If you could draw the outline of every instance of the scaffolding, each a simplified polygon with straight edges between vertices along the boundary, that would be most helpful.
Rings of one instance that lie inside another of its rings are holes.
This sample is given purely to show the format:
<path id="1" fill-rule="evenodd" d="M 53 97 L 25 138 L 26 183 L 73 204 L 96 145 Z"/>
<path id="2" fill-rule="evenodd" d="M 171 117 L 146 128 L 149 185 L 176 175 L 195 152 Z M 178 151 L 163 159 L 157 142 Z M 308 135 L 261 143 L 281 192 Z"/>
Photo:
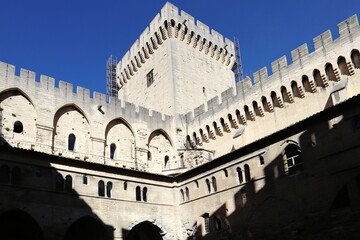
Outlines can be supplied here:
<path id="1" fill-rule="evenodd" d="M 235 78 L 236 82 L 241 81 L 243 78 L 243 71 L 241 58 L 240 49 L 239 39 L 235 37 L 234 38 L 235 52 L 235 56 L 236 60 L 234 65 L 232 69 L 235 75 Z"/>
<path id="2" fill-rule="evenodd" d="M 106 73 L 107 79 L 107 99 L 109 99 L 111 97 L 118 97 L 119 86 L 116 79 L 116 72 L 117 58 L 110 55 L 110 56 L 107 61 L 107 68 L 106 66 L 107 75 Z"/>

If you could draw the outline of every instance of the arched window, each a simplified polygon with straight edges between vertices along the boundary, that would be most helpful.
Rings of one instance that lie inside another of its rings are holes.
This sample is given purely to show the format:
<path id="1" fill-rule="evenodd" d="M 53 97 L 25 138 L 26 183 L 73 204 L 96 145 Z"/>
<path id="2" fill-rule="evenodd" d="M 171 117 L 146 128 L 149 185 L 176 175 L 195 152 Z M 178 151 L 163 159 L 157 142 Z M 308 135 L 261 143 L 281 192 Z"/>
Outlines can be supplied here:
<path id="1" fill-rule="evenodd" d="M 188 186 L 187 188 L 186 186 L 185 191 L 186 201 L 189 201 L 190 199 Z"/>
<path id="2" fill-rule="evenodd" d="M 146 202 L 147 202 L 147 187 L 144 187 L 143 190 L 143 201 Z"/>
<path id="3" fill-rule="evenodd" d="M 11 178 L 11 183 L 15 185 L 16 185 L 20 184 L 21 178 L 21 171 L 19 167 L 15 167 L 12 169 Z"/>
<path id="4" fill-rule="evenodd" d="M 299 98 L 301 97 L 299 89 L 296 81 L 292 81 L 291 84 L 292 93 L 294 97 L 298 97 Z"/>
<path id="5" fill-rule="evenodd" d="M 285 149 L 285 164 L 287 171 L 288 174 L 291 175 L 303 170 L 303 164 L 301 154 L 301 150 L 298 145 L 293 144 L 289 144 Z"/>
<path id="6" fill-rule="evenodd" d="M 236 168 L 238 177 L 239 184 L 241 184 L 243 182 L 243 178 L 242 171 L 240 167 L 237 167 L 237 170 Z"/>
<path id="7" fill-rule="evenodd" d="M 72 190 L 72 177 L 69 175 L 68 174 L 65 178 L 65 191 L 67 192 L 71 192 Z"/>
<path id="8" fill-rule="evenodd" d="M 152 157 L 151 152 L 149 150 L 147 154 L 148 161 L 151 161 Z"/>
<path id="9" fill-rule="evenodd" d="M 170 165 L 169 160 L 169 156 L 166 155 L 164 159 L 164 163 L 165 169 L 168 169 L 169 167 L 169 163 Z"/>
<path id="10" fill-rule="evenodd" d="M 337 81 L 337 80 L 332 64 L 328 63 L 325 66 L 325 71 L 327 76 L 329 80 L 333 81 Z"/>
<path id="11" fill-rule="evenodd" d="M 190 135 L 187 135 L 186 138 L 186 146 L 187 148 L 191 148 L 192 147 Z"/>
<path id="12" fill-rule="evenodd" d="M 211 187 L 210 182 L 207 178 L 206 180 L 207 192 L 209 195 L 211 192 Z"/>
<path id="13" fill-rule="evenodd" d="M 211 138 L 211 134 L 209 125 L 206 125 L 206 130 L 209 138 Z"/>
<path id="14" fill-rule="evenodd" d="M 354 66 L 354 68 L 355 68 L 359 69 L 360 67 L 360 54 L 359 50 L 354 49 L 353 51 L 352 49 L 351 56 L 352 62 Z"/>
<path id="15" fill-rule="evenodd" d="M 317 69 L 316 68 L 313 72 L 313 77 L 317 87 L 325 87 L 325 86 L 322 79 L 320 71 Z"/>
<path id="16" fill-rule="evenodd" d="M 212 183 L 211 181 L 212 185 L 213 192 L 217 192 L 217 185 L 216 178 L 214 177 L 212 177 Z"/>
<path id="17" fill-rule="evenodd" d="M 10 177 L 10 168 L 6 165 L 2 165 L 0 168 L 0 183 L 5 184 L 9 183 Z"/>
<path id="18" fill-rule="evenodd" d="M 126 180 L 123 184 L 124 190 L 126 191 L 128 186 L 128 182 Z"/>
<path id="19" fill-rule="evenodd" d="M 116 159 L 116 144 L 112 143 L 110 146 L 110 159 Z"/>
<path id="20" fill-rule="evenodd" d="M 282 98 L 284 102 L 291 103 L 290 98 L 288 94 L 287 90 L 285 86 L 282 86 L 281 88 L 281 92 Z"/>
<path id="21" fill-rule="evenodd" d="M 23 131 L 23 125 L 20 121 L 16 121 L 14 124 L 13 128 L 13 132 L 16 133 L 22 133 Z"/>
<path id="22" fill-rule="evenodd" d="M 218 126 L 217 128 L 217 124 L 214 120 L 213 125 L 214 129 L 216 134 L 219 135 Z"/>
<path id="23" fill-rule="evenodd" d="M 100 196 L 104 197 L 105 195 L 105 188 L 104 181 L 100 180 L 98 183 L 98 196 Z"/>
<path id="24" fill-rule="evenodd" d="M 204 136 L 204 133 L 202 129 L 199 129 L 200 137 L 203 142 L 205 138 Z"/>
<path id="25" fill-rule="evenodd" d="M 346 59 L 342 56 L 341 55 L 338 59 L 337 63 L 340 70 L 340 73 L 343 75 L 348 75 L 349 77 L 350 73 L 346 62 Z"/>
<path id="26" fill-rule="evenodd" d="M 308 77 L 309 76 L 303 75 L 302 78 L 302 83 L 303 87 L 306 92 L 310 92 L 312 91 L 311 88 L 310 83 Z"/>
<path id="27" fill-rule="evenodd" d="M 183 189 L 180 189 L 181 196 L 182 202 L 185 202 L 185 197 Z"/>
<path id="28" fill-rule="evenodd" d="M 56 180 L 55 178 L 56 184 L 56 190 L 59 191 L 63 191 L 64 189 L 64 180 L 63 176 L 59 173 L 56 174 Z"/>
<path id="29" fill-rule="evenodd" d="M 75 135 L 71 133 L 70 135 L 69 133 L 68 140 L 68 150 L 71 151 L 75 151 L 76 137 Z"/>
<path id="30" fill-rule="evenodd" d="M 248 182 L 251 180 L 250 168 L 249 168 L 248 164 L 245 164 L 244 167 L 245 181 Z"/>
<path id="31" fill-rule="evenodd" d="M 141 201 L 141 190 L 140 186 L 137 186 L 136 189 L 136 201 Z"/>
<path id="32" fill-rule="evenodd" d="M 111 198 L 112 196 L 112 190 L 113 186 L 112 182 L 107 182 L 106 189 L 106 193 L 107 197 Z"/>

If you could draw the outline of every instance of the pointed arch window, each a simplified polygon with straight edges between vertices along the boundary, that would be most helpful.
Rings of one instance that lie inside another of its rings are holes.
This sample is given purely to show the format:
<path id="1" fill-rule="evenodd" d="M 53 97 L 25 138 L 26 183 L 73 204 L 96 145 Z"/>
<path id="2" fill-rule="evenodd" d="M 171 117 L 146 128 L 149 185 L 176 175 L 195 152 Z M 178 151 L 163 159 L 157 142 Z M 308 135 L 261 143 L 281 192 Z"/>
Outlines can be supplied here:
<path id="1" fill-rule="evenodd" d="M 217 185 L 216 178 L 214 177 L 212 177 L 212 183 L 211 181 L 212 187 L 213 192 L 217 192 Z"/>
<path id="2" fill-rule="evenodd" d="M 185 195 L 186 201 L 189 201 L 190 199 L 189 190 L 187 186 L 185 189 Z"/>
<path id="3" fill-rule="evenodd" d="M 143 201 L 146 202 L 147 202 L 147 187 L 144 187 L 142 193 L 143 197 Z"/>
<path id="4" fill-rule="evenodd" d="M 238 168 L 235 170 L 237 170 L 238 180 L 239 184 L 243 183 L 243 178 L 242 171 L 240 167 L 236 167 Z"/>
<path id="5" fill-rule="evenodd" d="M 210 194 L 211 192 L 211 187 L 210 182 L 207 178 L 205 182 L 206 182 L 207 189 L 207 193 Z"/>
<path id="6" fill-rule="evenodd" d="M 248 164 L 246 164 L 245 163 L 244 168 L 245 181 L 248 182 L 251 180 L 250 168 Z"/>

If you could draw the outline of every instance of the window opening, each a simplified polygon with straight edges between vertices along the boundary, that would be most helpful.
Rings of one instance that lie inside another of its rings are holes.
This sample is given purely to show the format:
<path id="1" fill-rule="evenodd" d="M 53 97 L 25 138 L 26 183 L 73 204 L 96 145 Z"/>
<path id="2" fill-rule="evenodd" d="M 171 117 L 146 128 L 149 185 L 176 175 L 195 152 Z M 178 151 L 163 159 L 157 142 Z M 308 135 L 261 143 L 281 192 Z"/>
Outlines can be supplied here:
<path id="1" fill-rule="evenodd" d="M 106 193 L 107 197 L 111 198 L 112 196 L 112 188 L 113 186 L 112 182 L 107 182 L 106 191 Z"/>
<path id="2" fill-rule="evenodd" d="M 64 189 L 64 179 L 62 175 L 58 173 L 57 175 L 56 173 L 56 190 L 59 191 L 63 191 Z"/>
<path id="3" fill-rule="evenodd" d="M 214 219 L 214 223 L 215 229 L 216 231 L 220 231 L 221 229 L 221 221 L 219 217 L 217 216 L 215 216 Z"/>
<path id="4" fill-rule="evenodd" d="M 75 135 L 71 133 L 68 137 L 68 150 L 71 151 L 75 151 L 76 136 Z"/>
<path id="5" fill-rule="evenodd" d="M 186 201 L 189 201 L 190 200 L 189 191 L 188 187 L 185 188 L 185 193 Z"/>
<path id="6" fill-rule="evenodd" d="M 67 192 L 71 192 L 72 190 L 72 177 L 69 175 L 68 174 L 65 178 L 65 191 Z"/>
<path id="7" fill-rule="evenodd" d="M 104 181 L 100 180 L 98 183 L 98 196 L 100 196 L 104 197 L 105 195 L 105 188 Z"/>
<path id="8" fill-rule="evenodd" d="M 241 184 L 243 181 L 242 171 L 240 167 L 237 167 L 237 171 L 239 184 Z"/>
<path id="9" fill-rule="evenodd" d="M 116 159 L 116 144 L 112 143 L 110 146 L 110 159 Z"/>
<path id="10" fill-rule="evenodd" d="M 141 189 L 138 185 L 136 188 L 136 201 L 141 201 Z"/>
<path id="11" fill-rule="evenodd" d="M 212 186 L 213 192 L 217 192 L 217 187 L 216 178 L 214 177 L 212 177 Z"/>
<path id="12" fill-rule="evenodd" d="M 297 145 L 293 144 L 289 144 L 285 149 L 285 153 L 286 157 L 285 162 L 286 160 L 288 174 L 290 175 L 294 174 L 299 171 L 303 170 L 303 164 L 301 156 L 301 150 Z"/>
<path id="13" fill-rule="evenodd" d="M 151 86 L 153 83 L 154 82 L 153 69 L 146 75 L 147 83 L 147 87 Z"/>
<path id="14" fill-rule="evenodd" d="M 13 128 L 13 132 L 16 133 L 22 133 L 23 131 L 23 125 L 20 121 L 16 121 L 14 124 Z"/>
<path id="15" fill-rule="evenodd" d="M 143 189 L 143 201 L 146 202 L 147 202 L 147 189 L 145 186 Z"/>
<path id="16" fill-rule="evenodd" d="M 260 165 L 264 165 L 265 161 L 264 162 L 264 157 L 263 156 L 259 156 L 259 161 Z"/>
<path id="17" fill-rule="evenodd" d="M 166 169 L 170 168 L 169 167 L 169 156 L 166 155 L 164 159 L 165 170 Z"/>
<path id="18" fill-rule="evenodd" d="M 244 166 L 245 180 L 247 182 L 249 182 L 251 179 L 251 177 L 249 165 L 245 164 Z"/>
<path id="19" fill-rule="evenodd" d="M 86 185 L 88 184 L 88 177 L 84 175 L 83 178 L 83 184 Z"/>
<path id="20" fill-rule="evenodd" d="M 210 182 L 207 178 L 206 180 L 207 192 L 209 195 L 211 193 L 211 189 Z"/>

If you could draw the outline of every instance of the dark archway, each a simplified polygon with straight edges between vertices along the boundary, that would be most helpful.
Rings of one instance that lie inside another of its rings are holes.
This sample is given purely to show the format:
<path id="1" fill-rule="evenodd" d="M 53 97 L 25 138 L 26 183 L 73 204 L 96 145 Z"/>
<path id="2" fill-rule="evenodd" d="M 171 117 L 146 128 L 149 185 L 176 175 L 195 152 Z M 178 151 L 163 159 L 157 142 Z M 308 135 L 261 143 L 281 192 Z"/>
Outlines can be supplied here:
<path id="1" fill-rule="evenodd" d="M 138 224 L 131 229 L 125 240 L 163 240 L 162 236 L 163 234 L 162 230 L 160 228 L 153 224 L 148 221 L 145 221 Z"/>
<path id="2" fill-rule="evenodd" d="M 107 230 L 104 224 L 98 220 L 92 217 L 88 216 L 79 219 L 72 224 L 68 229 L 65 235 L 64 240 L 110 240 L 110 238 Z"/>
<path id="3" fill-rule="evenodd" d="M 0 238 L 2 240 L 21 240 L 25 239 L 30 240 L 42 240 L 43 238 L 42 230 L 38 224 L 30 215 L 23 211 L 16 209 L 15 210 L 11 210 L 4 213 L 0 215 L 0 227 L 1 225 Z"/>

